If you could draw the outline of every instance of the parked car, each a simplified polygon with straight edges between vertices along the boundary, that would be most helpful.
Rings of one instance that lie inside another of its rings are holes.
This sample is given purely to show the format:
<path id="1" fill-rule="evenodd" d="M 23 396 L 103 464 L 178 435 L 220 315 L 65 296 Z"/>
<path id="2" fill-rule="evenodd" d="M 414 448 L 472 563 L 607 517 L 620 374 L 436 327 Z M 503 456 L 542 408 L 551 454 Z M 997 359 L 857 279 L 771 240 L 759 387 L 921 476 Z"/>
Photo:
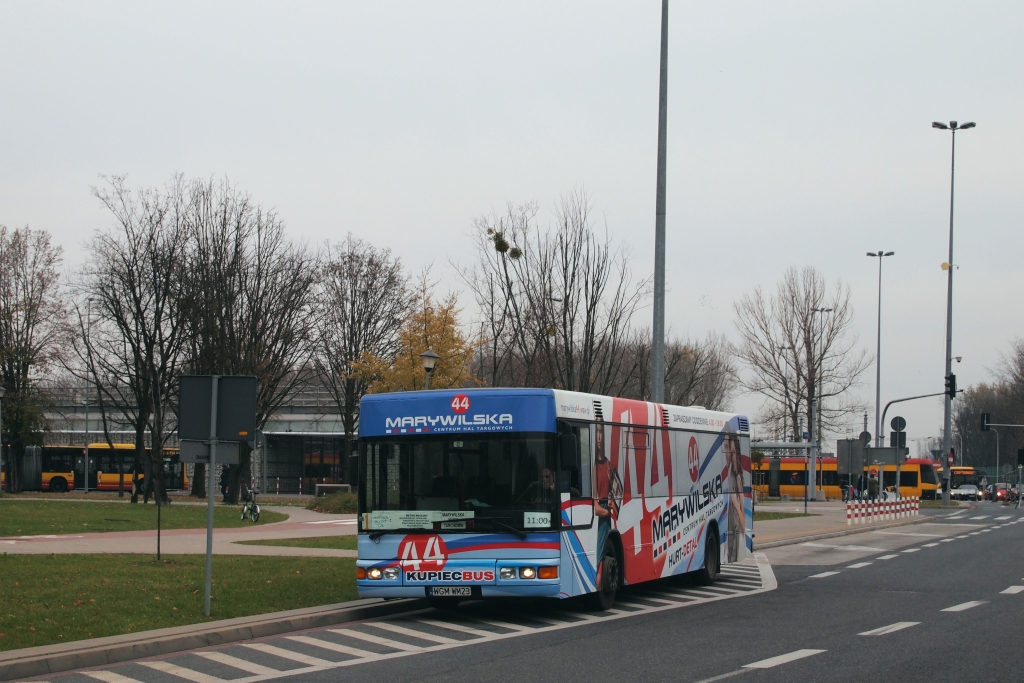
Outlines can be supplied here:
<path id="1" fill-rule="evenodd" d="M 969 484 L 964 484 L 959 487 L 950 491 L 951 497 L 957 500 L 971 500 L 978 501 L 981 495 L 977 486 Z"/>
<path id="2" fill-rule="evenodd" d="M 985 499 L 999 502 L 1006 500 L 1009 494 L 1009 485 L 1005 483 L 997 483 L 987 487 L 984 493 Z M 995 493 L 993 496 L 993 488 L 994 487 Z"/>

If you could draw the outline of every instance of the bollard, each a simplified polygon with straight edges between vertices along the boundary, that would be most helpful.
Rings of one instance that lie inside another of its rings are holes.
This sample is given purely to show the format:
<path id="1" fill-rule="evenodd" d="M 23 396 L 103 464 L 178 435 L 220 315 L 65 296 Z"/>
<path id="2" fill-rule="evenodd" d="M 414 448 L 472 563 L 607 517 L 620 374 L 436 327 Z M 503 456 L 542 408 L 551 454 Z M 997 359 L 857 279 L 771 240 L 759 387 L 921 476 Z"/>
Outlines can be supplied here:
<path id="1" fill-rule="evenodd" d="M 852 525 L 851 504 L 848 500 L 847 504 L 846 509 L 847 522 L 848 526 Z"/>

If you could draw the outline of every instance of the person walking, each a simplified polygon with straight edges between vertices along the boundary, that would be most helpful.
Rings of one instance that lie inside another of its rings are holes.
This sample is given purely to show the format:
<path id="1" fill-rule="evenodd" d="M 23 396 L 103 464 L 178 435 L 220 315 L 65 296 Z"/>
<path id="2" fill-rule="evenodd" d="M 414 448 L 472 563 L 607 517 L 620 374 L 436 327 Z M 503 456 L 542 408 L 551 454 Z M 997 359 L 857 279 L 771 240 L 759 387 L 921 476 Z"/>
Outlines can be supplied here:
<path id="1" fill-rule="evenodd" d="M 874 477 L 870 477 L 868 481 L 868 493 L 869 501 L 874 502 L 877 497 L 879 492 L 878 479 Z"/>
<path id="2" fill-rule="evenodd" d="M 227 503 L 228 501 L 227 493 L 228 491 L 228 468 L 225 467 L 221 469 L 220 486 L 222 497 L 222 502 Z"/>

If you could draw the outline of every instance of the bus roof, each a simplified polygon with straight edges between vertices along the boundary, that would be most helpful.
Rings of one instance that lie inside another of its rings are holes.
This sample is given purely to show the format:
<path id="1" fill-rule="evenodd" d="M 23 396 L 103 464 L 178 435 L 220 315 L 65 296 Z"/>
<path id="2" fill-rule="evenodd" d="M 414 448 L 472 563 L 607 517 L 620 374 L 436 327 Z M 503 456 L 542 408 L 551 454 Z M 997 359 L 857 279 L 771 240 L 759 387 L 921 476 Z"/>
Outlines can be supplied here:
<path id="1" fill-rule="evenodd" d="M 676 406 L 562 390 L 527 388 L 477 388 L 473 389 L 450 389 L 367 395 L 362 398 L 359 429 L 361 437 L 413 434 L 525 432 L 555 432 L 557 419 L 592 421 L 650 427 L 666 427 L 718 433 L 726 430 L 749 434 L 749 422 L 745 416 L 691 407 Z"/>

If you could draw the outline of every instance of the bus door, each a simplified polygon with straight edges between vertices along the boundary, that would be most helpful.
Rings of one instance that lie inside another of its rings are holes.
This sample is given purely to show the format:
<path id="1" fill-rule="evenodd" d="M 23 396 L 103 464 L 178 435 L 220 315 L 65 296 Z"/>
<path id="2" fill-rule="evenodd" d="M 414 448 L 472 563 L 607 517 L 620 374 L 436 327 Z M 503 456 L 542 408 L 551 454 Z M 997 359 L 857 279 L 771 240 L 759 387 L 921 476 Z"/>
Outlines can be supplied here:
<path id="1" fill-rule="evenodd" d="M 85 457 L 83 448 L 81 453 L 75 457 L 75 467 L 74 472 L 76 488 L 85 486 L 81 482 L 85 482 Z M 89 490 L 97 490 L 97 472 L 98 460 L 95 453 L 90 450 L 89 457 L 88 480 L 88 486 Z"/>
<path id="2" fill-rule="evenodd" d="M 781 460 L 778 458 L 769 458 L 769 476 L 768 483 L 769 487 L 768 494 L 769 497 L 780 497 L 780 492 L 779 490 L 781 474 Z"/>

